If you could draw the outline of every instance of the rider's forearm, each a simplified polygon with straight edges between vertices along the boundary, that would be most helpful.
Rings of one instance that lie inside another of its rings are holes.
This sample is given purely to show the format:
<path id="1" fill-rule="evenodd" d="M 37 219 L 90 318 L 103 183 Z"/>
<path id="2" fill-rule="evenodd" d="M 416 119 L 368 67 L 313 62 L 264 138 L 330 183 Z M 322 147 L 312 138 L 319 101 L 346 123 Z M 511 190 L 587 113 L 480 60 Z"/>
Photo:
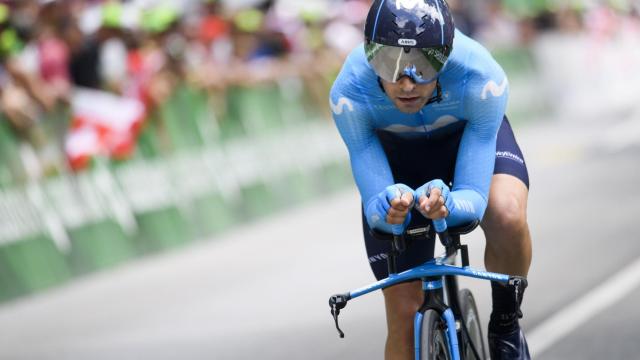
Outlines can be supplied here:
<path id="1" fill-rule="evenodd" d="M 391 232 L 391 225 L 385 222 L 386 209 L 382 208 L 383 201 L 376 201 L 379 193 L 389 186 L 394 184 L 393 176 L 384 151 L 380 142 L 373 129 L 371 116 L 367 106 L 350 98 L 353 94 L 348 97 L 343 94 L 340 86 L 334 86 L 331 93 L 331 105 L 335 124 L 349 152 L 350 159 L 353 176 L 361 196 L 366 219 L 370 227 L 387 232 Z"/>
<path id="2" fill-rule="evenodd" d="M 453 200 L 451 209 L 449 209 L 449 214 L 447 218 L 447 222 L 449 226 L 454 226 L 482 219 L 487 206 L 487 200 L 478 191 L 467 189 L 452 191 L 450 194 Z"/>
<path id="3" fill-rule="evenodd" d="M 378 199 L 380 192 L 384 190 L 387 186 L 393 185 L 393 177 L 381 149 L 374 146 L 360 149 L 358 151 L 351 151 L 351 162 L 354 179 L 361 195 L 366 220 L 370 227 L 385 232 L 391 233 L 391 225 L 386 223 L 385 218 L 388 208 L 383 208 L 384 201 Z M 378 169 L 374 173 L 370 169 Z"/>

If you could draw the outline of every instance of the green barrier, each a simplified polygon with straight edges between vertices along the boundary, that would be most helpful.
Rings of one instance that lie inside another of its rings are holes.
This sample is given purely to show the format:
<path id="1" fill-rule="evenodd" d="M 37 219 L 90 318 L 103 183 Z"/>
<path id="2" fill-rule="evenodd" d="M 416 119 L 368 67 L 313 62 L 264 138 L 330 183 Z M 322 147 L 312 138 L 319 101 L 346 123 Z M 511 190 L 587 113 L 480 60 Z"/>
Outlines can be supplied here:
<path id="1" fill-rule="evenodd" d="M 146 121 L 141 132 L 138 136 L 136 154 L 137 158 L 152 159 L 170 154 L 176 151 L 203 147 L 205 143 L 211 143 L 216 140 L 216 134 L 219 130 L 208 104 L 207 94 L 193 89 L 181 84 L 169 100 L 153 112 Z M 224 129 L 228 132 L 243 134 L 243 131 Z"/>
<path id="2" fill-rule="evenodd" d="M 242 123 L 231 113 L 227 112 L 222 118 L 219 124 L 219 137 L 222 142 L 229 141 L 236 139 L 241 138 L 246 136 L 246 130 Z"/>
<path id="3" fill-rule="evenodd" d="M 23 287 L 18 281 L 18 277 L 5 259 L 4 250 L 0 246 L 0 302 L 12 299 L 26 293 L 26 291 Z"/>
<path id="4" fill-rule="evenodd" d="M 4 246 L 0 248 L 0 267 L 6 269 L 10 275 L 3 280 L 14 284 L 8 286 L 7 298 L 33 292 L 63 283 L 70 278 L 71 273 L 63 257 L 50 238 L 44 235 L 33 235 Z M 3 293 L 0 298 L 6 298 Z"/>
<path id="5" fill-rule="evenodd" d="M 211 169 L 224 168 L 223 164 L 218 162 L 220 158 L 219 149 L 210 147 L 209 151 L 184 151 L 171 157 L 168 174 L 170 174 L 174 201 L 180 203 L 185 216 L 194 230 L 193 233 L 200 238 L 221 232 L 235 223 L 238 218 L 238 210 L 236 205 L 230 200 L 223 197 L 218 188 L 218 180 Z"/>
<path id="6" fill-rule="evenodd" d="M 282 108 L 282 101 L 279 91 L 275 85 L 263 85 L 253 88 L 236 87 L 229 90 L 228 107 L 228 116 L 235 121 L 239 122 L 249 135 L 257 135 L 262 134 L 281 128 L 283 124 L 281 106 Z"/>
<path id="7" fill-rule="evenodd" d="M 177 90 L 168 104 L 166 113 L 172 135 L 172 141 L 176 150 L 191 149 L 200 148 L 206 145 L 215 145 L 219 139 L 219 125 L 215 114 L 210 104 L 210 96 L 207 92 L 184 85 Z"/>
<path id="8" fill-rule="evenodd" d="M 25 191 L 21 189 L 0 192 L 0 271 L 4 272 L 0 279 L 2 285 L 0 298 L 9 298 L 46 288 L 66 281 L 70 277 L 70 272 L 63 256 L 45 230 L 37 207 L 33 204 Z"/>
<path id="9" fill-rule="evenodd" d="M 170 99 L 161 107 L 160 112 L 162 118 L 166 126 L 173 150 L 191 149 L 195 147 L 200 147 L 204 144 L 196 122 L 197 107 L 193 100 L 193 92 L 189 90 L 186 86 L 180 86 L 174 93 Z"/>
<path id="10" fill-rule="evenodd" d="M 205 91 L 193 89 L 185 87 L 186 91 L 185 92 L 188 100 L 187 102 L 187 106 L 192 109 L 195 124 L 199 135 L 203 142 L 203 145 L 214 145 L 217 143 L 218 121 L 210 99 L 210 94 Z"/>
<path id="11" fill-rule="evenodd" d="M 220 141 L 228 141 L 240 138 L 246 137 L 247 133 L 247 130 L 245 126 L 242 122 L 242 110 L 243 104 L 238 99 L 242 89 L 237 87 L 232 87 L 227 89 L 226 94 L 226 110 L 223 115 L 219 124 Z"/>
<path id="12" fill-rule="evenodd" d="M 141 253 L 155 252 L 180 245 L 192 240 L 194 234 L 183 214 L 177 206 L 176 190 L 172 183 L 172 167 L 168 161 L 150 160 L 146 161 L 135 161 L 119 167 L 115 171 L 115 178 L 135 215 L 135 219 L 138 226 L 139 233 L 134 239 L 137 248 Z"/>
<path id="13" fill-rule="evenodd" d="M 193 215 L 192 219 L 200 237 L 205 237 L 220 233 L 237 223 L 238 218 L 236 206 L 232 205 L 218 194 L 209 194 L 204 196 L 196 198 L 192 200 Z"/>
<path id="14" fill-rule="evenodd" d="M 77 228 L 68 230 L 71 241 L 71 250 L 68 256 L 69 261 L 74 272 L 78 274 L 82 274 L 110 267 L 132 258 L 135 254 L 135 249 L 127 236 L 119 225 L 112 220 L 106 220 L 98 222 L 84 225 Z"/>
<path id="15" fill-rule="evenodd" d="M 242 211 L 247 219 L 254 219 L 266 216 L 272 213 L 282 207 L 284 199 L 278 199 L 277 194 L 268 186 L 262 182 L 254 182 L 254 183 L 242 186 L 240 190 L 242 201 Z"/>
<path id="16" fill-rule="evenodd" d="M 311 174 L 306 174 L 300 171 L 293 171 L 286 174 L 281 178 L 275 180 L 276 187 L 273 190 L 279 203 L 283 206 L 290 205 L 294 205 L 306 202 L 314 198 L 318 192 L 318 188 L 315 183 L 314 179 Z"/>
<path id="17" fill-rule="evenodd" d="M 320 183 L 318 187 L 323 193 L 330 193 L 338 191 L 353 183 L 353 179 L 351 173 L 351 169 L 349 163 L 345 161 L 338 161 L 325 164 L 318 169 L 316 178 Z"/>
<path id="18" fill-rule="evenodd" d="M 136 147 L 136 155 L 138 158 L 149 159 L 154 159 L 161 155 L 162 151 L 161 139 L 162 137 L 158 129 L 159 128 L 157 124 L 159 115 L 154 114 L 145 120 L 143 127 L 138 137 Z"/>
<path id="19" fill-rule="evenodd" d="M 189 224 L 176 207 L 169 207 L 135 215 L 140 230 L 137 238 L 139 250 L 144 253 L 153 253 L 181 246 L 192 240 L 194 234 Z"/>
<path id="20" fill-rule="evenodd" d="M 19 152 L 19 146 L 17 138 L 14 135 L 11 126 L 6 118 L 0 115 L 0 188 L 6 188 L 14 184 L 24 182 L 26 179 L 26 173 L 21 163 Z"/>
<path id="21" fill-rule="evenodd" d="M 284 126 L 290 126 L 314 120 L 318 118 L 317 113 L 310 105 L 312 100 L 304 91 L 305 84 L 302 80 L 295 78 L 282 78 L 278 83 L 280 113 Z"/>
<path id="22" fill-rule="evenodd" d="M 190 99 L 189 106 L 194 109 L 194 120 L 196 123 L 197 128 L 205 146 L 213 146 L 219 143 L 219 121 L 217 117 L 215 109 L 213 107 L 210 96 L 207 92 L 191 90 L 189 94 Z"/>
<path id="23" fill-rule="evenodd" d="M 96 184 L 99 176 L 104 177 L 107 172 L 99 170 L 72 177 L 51 179 L 45 183 L 44 187 L 48 199 L 62 222 L 66 226 L 71 245 L 67 258 L 75 273 L 82 274 L 111 266 L 131 258 L 136 254 L 132 243 L 118 223 L 110 217 L 110 213 L 107 209 L 106 196 L 113 196 L 110 190 L 99 190 Z"/>
<path id="24" fill-rule="evenodd" d="M 185 245 L 197 237 L 205 237 L 225 231 L 239 222 L 266 216 L 285 208 L 343 188 L 353 182 L 348 164 L 344 159 L 336 160 L 337 152 L 332 143 L 335 130 L 309 116 L 306 94 L 300 92 L 301 83 L 291 82 L 281 86 L 265 85 L 250 89 L 237 87 L 228 89 L 228 110 L 224 119 L 218 123 L 212 114 L 207 93 L 180 86 L 169 101 L 148 121 L 139 138 L 138 147 L 134 160 L 112 164 L 113 180 L 109 175 L 94 176 L 100 167 L 82 175 L 52 180 L 45 182 L 45 196 L 53 205 L 31 211 L 38 221 L 38 231 L 24 232 L 3 231 L 3 223 L 11 224 L 11 213 L 22 200 L 15 198 L 8 202 L 0 191 L 0 301 L 8 299 L 65 281 L 73 274 L 80 274 L 109 267 L 141 254 L 158 252 Z M 0 188 L 12 184 L 17 177 L 5 160 L 12 151 L 19 165 L 19 149 L 6 124 L 0 121 Z M 63 256 L 41 228 L 39 217 L 46 215 L 48 225 L 64 224 L 64 228 L 49 229 L 64 249 L 64 230 L 69 238 L 69 248 Z M 233 199 L 221 195 L 219 187 L 226 187 L 225 193 L 235 194 Z M 132 236 L 122 229 L 135 226 L 138 231 Z M 315 136 L 307 136 L 310 130 Z"/>

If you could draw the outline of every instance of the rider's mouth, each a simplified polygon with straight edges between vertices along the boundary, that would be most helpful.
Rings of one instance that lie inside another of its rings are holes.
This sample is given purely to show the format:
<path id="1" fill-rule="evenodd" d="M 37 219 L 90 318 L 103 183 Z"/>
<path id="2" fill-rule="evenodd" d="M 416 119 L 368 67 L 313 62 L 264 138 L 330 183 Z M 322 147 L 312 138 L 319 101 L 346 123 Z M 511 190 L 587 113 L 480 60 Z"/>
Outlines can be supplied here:
<path id="1" fill-rule="evenodd" d="M 398 97 L 398 100 L 403 104 L 408 105 L 412 105 L 416 103 L 420 100 L 420 97 Z"/>

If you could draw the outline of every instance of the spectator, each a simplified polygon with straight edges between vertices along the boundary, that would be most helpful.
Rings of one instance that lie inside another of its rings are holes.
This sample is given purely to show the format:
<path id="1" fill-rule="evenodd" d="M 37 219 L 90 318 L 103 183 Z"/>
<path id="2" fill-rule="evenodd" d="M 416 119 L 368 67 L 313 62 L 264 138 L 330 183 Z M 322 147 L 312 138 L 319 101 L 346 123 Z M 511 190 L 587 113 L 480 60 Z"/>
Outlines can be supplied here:
<path id="1" fill-rule="evenodd" d="M 63 37 L 65 42 L 70 51 L 69 72 L 72 83 L 76 86 L 98 89 L 102 86 L 101 78 L 99 72 L 100 47 L 97 38 L 93 35 L 85 37 L 76 23 L 69 23 L 64 30 Z"/>
<path id="2" fill-rule="evenodd" d="M 506 12 L 500 0 L 490 0 L 488 4 L 486 17 L 484 22 L 480 24 L 480 28 L 477 33 L 477 39 L 485 46 L 490 49 L 509 47 L 516 45 L 519 39 L 517 22 Z"/>
<path id="3" fill-rule="evenodd" d="M 50 129 L 52 114 L 62 114 L 75 86 L 100 89 L 143 101 L 150 113 L 167 102 L 182 84 L 206 90 L 219 118 L 224 118 L 227 88 L 268 83 L 285 92 L 295 102 L 304 101 L 324 110 L 329 86 L 348 52 L 362 40 L 361 28 L 370 4 L 370 0 L 318 1 L 263 0 L 253 7 L 235 5 L 233 11 L 221 0 L 204 0 L 179 10 L 163 5 L 149 7 L 142 1 L 94 0 L 19 0 L 0 6 L 0 106 L 16 133 L 37 148 L 33 130 L 42 126 Z M 449 0 L 458 28 L 494 49 L 534 44 L 543 30 L 568 32 L 573 35 L 590 33 L 595 40 L 626 35 L 630 45 L 640 27 L 636 8 L 612 8 L 603 4 L 583 10 L 551 7 L 549 1 L 520 2 L 513 0 Z"/>

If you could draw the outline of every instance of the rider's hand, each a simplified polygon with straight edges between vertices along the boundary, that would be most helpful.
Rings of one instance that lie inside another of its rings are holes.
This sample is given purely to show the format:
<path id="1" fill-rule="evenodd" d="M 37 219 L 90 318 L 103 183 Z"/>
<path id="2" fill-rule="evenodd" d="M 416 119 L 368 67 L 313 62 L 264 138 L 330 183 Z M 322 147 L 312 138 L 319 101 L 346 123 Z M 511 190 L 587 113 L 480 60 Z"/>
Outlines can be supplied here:
<path id="1" fill-rule="evenodd" d="M 401 184 L 392 186 L 394 195 L 390 202 L 390 207 L 387 213 L 386 222 L 390 224 L 402 224 L 405 222 L 407 215 L 414 204 L 413 190 L 404 185 Z M 402 185 L 402 189 L 398 187 Z"/>
<path id="2" fill-rule="evenodd" d="M 404 227 L 410 220 L 410 210 L 414 205 L 414 190 L 403 184 L 397 184 L 390 186 L 369 201 L 367 205 L 366 212 L 367 218 L 371 227 L 387 232 L 398 234 L 404 232 Z"/>
<path id="3" fill-rule="evenodd" d="M 421 214 L 427 218 L 434 220 L 445 218 L 449 215 L 449 210 L 452 206 L 452 201 L 449 188 L 442 180 L 432 180 L 415 191 L 416 207 Z"/>

